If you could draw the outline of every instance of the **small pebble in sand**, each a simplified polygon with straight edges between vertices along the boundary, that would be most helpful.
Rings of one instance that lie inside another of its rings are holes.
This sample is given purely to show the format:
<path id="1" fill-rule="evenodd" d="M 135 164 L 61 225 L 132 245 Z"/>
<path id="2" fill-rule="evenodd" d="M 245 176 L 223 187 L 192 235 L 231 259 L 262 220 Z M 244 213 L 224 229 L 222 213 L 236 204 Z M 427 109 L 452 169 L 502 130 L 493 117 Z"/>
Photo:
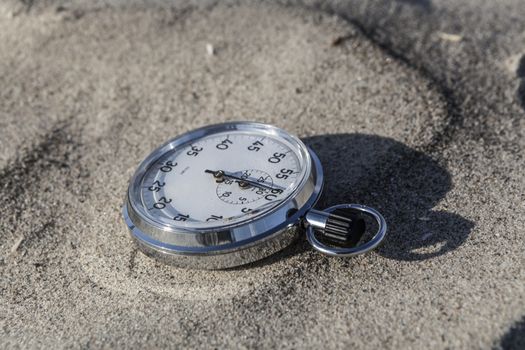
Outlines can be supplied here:
<path id="1" fill-rule="evenodd" d="M 207 53 L 209 56 L 213 56 L 215 53 L 215 51 L 213 45 L 209 43 L 206 44 L 206 49 Z"/>
<path id="2" fill-rule="evenodd" d="M 22 235 L 17 239 L 11 248 L 10 253 L 11 251 L 11 255 L 12 254 L 16 252 L 23 241 L 25 237 Z"/>
<path id="3" fill-rule="evenodd" d="M 331 46 L 337 46 L 341 45 L 344 41 L 350 38 L 350 36 L 348 35 L 343 35 L 335 38 L 331 41 Z"/>
<path id="4" fill-rule="evenodd" d="M 458 42 L 462 40 L 463 38 L 461 35 L 453 34 L 442 32 L 438 32 L 437 34 L 440 39 L 452 42 Z"/>

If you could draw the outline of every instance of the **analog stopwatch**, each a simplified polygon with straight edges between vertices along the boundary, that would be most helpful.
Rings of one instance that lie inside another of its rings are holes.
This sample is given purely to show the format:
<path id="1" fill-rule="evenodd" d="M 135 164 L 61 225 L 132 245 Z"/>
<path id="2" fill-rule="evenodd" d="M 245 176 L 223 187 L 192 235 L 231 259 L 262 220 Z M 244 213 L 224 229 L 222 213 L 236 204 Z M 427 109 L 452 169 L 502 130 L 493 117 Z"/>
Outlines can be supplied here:
<path id="1" fill-rule="evenodd" d="M 146 254 L 181 267 L 216 269 L 241 265 L 263 258 L 284 248 L 304 232 L 315 249 L 332 256 L 350 256 L 366 252 L 376 247 L 386 235 L 386 220 L 375 210 L 366 206 L 346 204 L 335 206 L 322 211 L 313 208 L 319 197 L 323 186 L 323 173 L 321 164 L 315 153 L 296 137 L 274 126 L 252 122 L 233 122 L 203 127 L 178 136 L 156 149 L 141 163 L 130 181 L 123 209 L 123 216 L 138 247 Z M 356 246 L 365 229 L 361 214 L 372 216 L 378 224 L 378 231 L 369 242 Z"/>

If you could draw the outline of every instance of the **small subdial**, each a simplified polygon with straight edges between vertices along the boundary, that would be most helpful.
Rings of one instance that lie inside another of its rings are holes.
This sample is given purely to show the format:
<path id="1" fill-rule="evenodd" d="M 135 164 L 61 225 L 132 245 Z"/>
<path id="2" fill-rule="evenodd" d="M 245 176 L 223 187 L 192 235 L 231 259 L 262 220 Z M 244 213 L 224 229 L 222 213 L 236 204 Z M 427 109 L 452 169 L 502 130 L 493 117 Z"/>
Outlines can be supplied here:
<path id="1" fill-rule="evenodd" d="M 245 204 L 257 201 L 262 198 L 270 192 L 269 188 L 273 187 L 273 179 L 269 174 L 263 171 L 255 169 L 249 169 L 232 173 L 237 179 L 228 178 L 226 177 L 219 182 L 216 191 L 218 198 L 227 203 L 232 204 Z M 256 185 L 258 183 L 260 187 Z"/>

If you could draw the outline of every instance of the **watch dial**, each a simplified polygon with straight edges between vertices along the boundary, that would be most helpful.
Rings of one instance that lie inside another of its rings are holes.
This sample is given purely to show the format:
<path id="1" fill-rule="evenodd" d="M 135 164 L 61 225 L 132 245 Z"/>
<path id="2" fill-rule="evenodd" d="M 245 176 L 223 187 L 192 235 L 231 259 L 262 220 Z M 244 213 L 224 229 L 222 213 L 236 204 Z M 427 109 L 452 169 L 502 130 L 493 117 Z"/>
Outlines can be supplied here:
<path id="1" fill-rule="evenodd" d="M 140 183 L 140 197 L 144 211 L 149 218 L 161 224 L 187 229 L 196 228 L 206 228 L 235 225 L 253 219 L 273 209 L 293 194 L 300 185 L 306 174 L 307 170 L 304 146 L 292 138 L 285 138 L 261 131 L 229 130 L 208 135 L 167 152 L 149 166 Z"/>

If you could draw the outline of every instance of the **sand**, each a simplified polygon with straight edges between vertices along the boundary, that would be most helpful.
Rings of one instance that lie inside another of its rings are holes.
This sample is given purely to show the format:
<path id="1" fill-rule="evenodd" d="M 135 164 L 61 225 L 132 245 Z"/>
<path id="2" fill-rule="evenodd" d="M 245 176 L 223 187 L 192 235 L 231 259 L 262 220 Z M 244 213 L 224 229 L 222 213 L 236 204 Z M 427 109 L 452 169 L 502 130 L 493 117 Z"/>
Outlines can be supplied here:
<path id="1" fill-rule="evenodd" d="M 422 1 L 283 4 L 246 2 L 226 4 L 146 1 L 123 2 L 49 1 L 22 3 L 12 0 L 0 4 L 0 344 L 1 348 L 144 348 L 167 347 L 216 348 L 523 348 L 525 344 L 525 210 L 523 81 L 525 26 L 520 1 L 444 3 Z M 303 238 L 280 254 L 248 266 L 226 271 L 191 271 L 163 265 L 136 251 L 120 213 L 128 179 L 142 158 L 165 140 L 196 127 L 227 120 L 252 120 L 275 124 L 299 136 L 318 153 L 326 171 L 326 187 L 319 208 L 343 202 L 368 204 L 377 208 L 386 216 L 390 231 L 384 245 L 373 253 L 349 259 L 328 258 L 314 251 Z"/>

